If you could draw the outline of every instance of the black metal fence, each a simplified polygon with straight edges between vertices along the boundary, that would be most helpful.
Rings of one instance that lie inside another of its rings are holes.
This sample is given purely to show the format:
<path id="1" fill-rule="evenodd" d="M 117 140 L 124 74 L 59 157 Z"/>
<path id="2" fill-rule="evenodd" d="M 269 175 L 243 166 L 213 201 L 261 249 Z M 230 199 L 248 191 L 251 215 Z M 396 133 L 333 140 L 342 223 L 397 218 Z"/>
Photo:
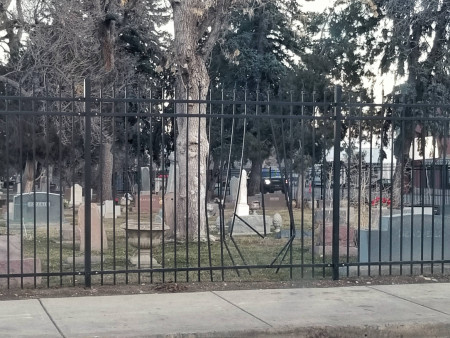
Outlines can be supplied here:
<path id="1" fill-rule="evenodd" d="M 268 93 L 251 93 L 241 90 L 211 92 L 206 100 L 175 100 L 170 91 L 132 87 L 99 89 L 86 82 L 81 93 L 78 87 L 49 90 L 18 96 L 14 89 L 3 88 L 0 99 L 0 177 L 2 181 L 0 233 L 0 285 L 7 287 L 43 287 L 76 285 L 197 281 L 232 281 L 277 280 L 386 274 L 445 273 L 450 260 L 449 153 L 449 105 L 440 103 L 408 103 L 407 98 L 397 97 L 389 103 L 377 104 L 364 102 L 355 94 L 341 92 L 339 86 L 332 92 L 305 94 L 283 93 L 275 97 Z M 180 132 L 183 123 L 192 129 Z M 180 115 L 181 106 L 191 113 Z M 199 165 L 205 153 L 206 167 Z"/>

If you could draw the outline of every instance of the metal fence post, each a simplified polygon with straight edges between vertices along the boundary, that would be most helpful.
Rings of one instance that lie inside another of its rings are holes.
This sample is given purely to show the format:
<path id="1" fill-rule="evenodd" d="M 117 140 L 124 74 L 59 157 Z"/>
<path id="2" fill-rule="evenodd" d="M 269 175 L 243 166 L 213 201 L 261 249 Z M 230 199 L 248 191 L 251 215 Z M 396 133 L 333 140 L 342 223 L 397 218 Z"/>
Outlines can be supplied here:
<path id="1" fill-rule="evenodd" d="M 342 128 L 341 123 L 341 106 L 342 90 L 341 86 L 335 86 L 334 99 L 334 111 L 335 115 L 334 128 L 334 146 L 333 169 L 333 221 L 332 254 L 333 280 L 339 280 L 339 233 L 340 211 L 340 172 L 341 168 L 340 157 L 340 150 L 341 132 Z"/>
<path id="2" fill-rule="evenodd" d="M 91 288 L 91 83 L 89 78 L 87 78 L 84 83 L 85 115 L 85 139 L 84 148 L 85 164 L 84 168 L 85 174 L 85 180 L 84 184 L 85 188 L 85 234 L 84 232 L 85 240 L 85 288 Z"/>

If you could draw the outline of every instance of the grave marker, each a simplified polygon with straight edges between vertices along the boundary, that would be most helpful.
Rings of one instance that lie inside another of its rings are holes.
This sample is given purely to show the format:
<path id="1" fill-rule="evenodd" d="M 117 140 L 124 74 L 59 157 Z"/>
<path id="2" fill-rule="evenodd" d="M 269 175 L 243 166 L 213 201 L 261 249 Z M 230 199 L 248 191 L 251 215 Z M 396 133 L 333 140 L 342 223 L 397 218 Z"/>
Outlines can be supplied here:
<path id="1" fill-rule="evenodd" d="M 47 224 L 57 224 L 64 223 L 63 205 L 63 201 L 60 195 L 58 194 L 43 192 L 32 192 L 30 193 L 26 193 L 14 196 L 14 204 L 13 223 L 20 226 L 21 220 L 27 225 L 36 223 L 37 227 L 47 226 Z"/>
<path id="2" fill-rule="evenodd" d="M 95 203 L 91 203 L 91 251 L 101 251 L 102 247 L 102 236 L 103 238 L 103 250 L 106 250 L 108 248 L 108 244 L 105 229 L 101 229 L 101 220 L 99 207 Z M 80 235 L 80 251 L 84 252 L 85 248 L 85 235 L 84 237 L 85 230 L 85 205 L 81 204 L 78 210 L 78 228 Z"/>

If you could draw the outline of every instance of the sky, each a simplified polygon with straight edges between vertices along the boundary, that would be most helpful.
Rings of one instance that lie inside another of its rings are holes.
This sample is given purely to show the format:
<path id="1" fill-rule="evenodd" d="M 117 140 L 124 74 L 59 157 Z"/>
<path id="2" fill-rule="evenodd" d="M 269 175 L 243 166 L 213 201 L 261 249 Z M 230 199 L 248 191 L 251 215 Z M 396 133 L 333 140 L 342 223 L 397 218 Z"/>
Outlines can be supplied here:
<path id="1" fill-rule="evenodd" d="M 306 11 L 310 11 L 321 12 L 325 10 L 327 8 L 333 3 L 333 0 L 316 0 L 310 1 L 300 0 L 299 2 L 301 3 L 304 10 Z"/>

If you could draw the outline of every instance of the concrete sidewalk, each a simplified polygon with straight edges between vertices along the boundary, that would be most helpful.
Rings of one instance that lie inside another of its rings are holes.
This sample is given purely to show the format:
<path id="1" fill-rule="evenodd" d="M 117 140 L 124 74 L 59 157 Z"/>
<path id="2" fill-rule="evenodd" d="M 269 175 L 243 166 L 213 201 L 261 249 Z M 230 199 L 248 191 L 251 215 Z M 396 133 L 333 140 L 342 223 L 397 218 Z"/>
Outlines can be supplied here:
<path id="1" fill-rule="evenodd" d="M 421 284 L 324 288 L 281 289 L 161 294 L 153 294 L 34 299 L 0 302 L 0 337 L 42 336 L 49 337 L 136 337 L 142 336 L 197 337 L 239 337 L 243 336 L 316 337 L 418 337 L 450 337 L 450 284 L 437 284 Z"/>

